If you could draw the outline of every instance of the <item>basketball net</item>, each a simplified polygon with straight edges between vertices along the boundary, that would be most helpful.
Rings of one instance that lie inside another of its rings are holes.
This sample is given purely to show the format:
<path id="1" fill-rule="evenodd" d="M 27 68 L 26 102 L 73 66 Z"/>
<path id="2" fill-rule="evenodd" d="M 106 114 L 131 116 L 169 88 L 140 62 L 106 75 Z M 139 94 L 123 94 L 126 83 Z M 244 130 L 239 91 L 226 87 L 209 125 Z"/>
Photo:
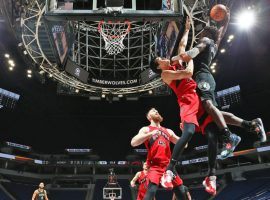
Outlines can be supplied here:
<path id="1" fill-rule="evenodd" d="M 103 38 L 105 42 L 105 48 L 106 52 L 110 55 L 116 55 L 122 52 L 125 48 L 123 41 L 127 34 L 129 33 L 131 24 L 129 21 L 121 22 L 120 21 L 114 22 L 110 21 L 106 22 L 102 20 L 102 21 L 99 22 L 98 29 L 99 32 Z"/>

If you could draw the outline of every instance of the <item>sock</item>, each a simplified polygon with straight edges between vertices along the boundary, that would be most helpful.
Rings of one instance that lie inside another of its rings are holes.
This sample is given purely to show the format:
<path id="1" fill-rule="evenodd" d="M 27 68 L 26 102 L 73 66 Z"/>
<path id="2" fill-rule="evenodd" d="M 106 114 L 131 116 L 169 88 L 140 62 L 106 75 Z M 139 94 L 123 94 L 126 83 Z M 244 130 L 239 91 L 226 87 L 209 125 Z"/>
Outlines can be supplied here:
<path id="1" fill-rule="evenodd" d="M 230 130 L 226 127 L 227 128 L 222 129 L 221 132 L 221 133 L 225 140 L 228 140 L 229 139 L 231 134 Z"/>
<path id="2" fill-rule="evenodd" d="M 215 176 L 216 172 L 216 169 L 214 168 L 211 169 L 210 167 L 208 175 L 210 177 L 211 176 Z"/>
<path id="3" fill-rule="evenodd" d="M 242 124 L 241 125 L 244 129 L 249 130 L 250 130 L 252 126 L 252 122 L 250 121 L 243 120 Z"/>
<path id="4" fill-rule="evenodd" d="M 173 172 L 174 172 L 174 168 L 177 162 L 177 160 L 175 160 L 172 158 L 167 168 L 167 170 L 169 170 Z"/>

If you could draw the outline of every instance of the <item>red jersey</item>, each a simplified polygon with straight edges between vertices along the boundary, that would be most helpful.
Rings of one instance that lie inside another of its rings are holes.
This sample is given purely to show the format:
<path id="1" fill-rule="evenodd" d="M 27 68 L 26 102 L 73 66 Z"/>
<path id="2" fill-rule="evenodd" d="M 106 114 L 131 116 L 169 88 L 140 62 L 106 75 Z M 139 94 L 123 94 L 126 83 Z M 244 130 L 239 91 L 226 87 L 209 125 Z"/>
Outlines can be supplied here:
<path id="1" fill-rule="evenodd" d="M 149 166 L 154 165 L 162 166 L 166 165 L 167 166 L 169 162 L 171 157 L 170 142 L 170 135 L 165 127 L 157 127 L 149 126 L 149 132 L 153 131 L 154 130 L 159 130 L 160 132 L 160 134 L 156 134 L 154 135 L 149 139 L 145 141 L 145 145 L 148 151 L 147 158 L 147 162 Z"/>
<path id="2" fill-rule="evenodd" d="M 181 102 L 182 96 L 189 93 L 193 93 L 196 92 L 197 85 L 195 81 L 191 78 L 187 79 L 177 80 L 174 80 L 172 81 L 169 86 L 174 92 L 176 95 L 178 99 L 178 103 Z M 170 69 L 174 71 L 181 70 L 185 69 L 179 64 L 177 65 L 171 66 L 171 68 Z"/>
<path id="3" fill-rule="evenodd" d="M 199 127 L 198 121 L 197 118 L 198 111 L 201 103 L 199 97 L 196 92 L 197 83 L 191 78 L 188 79 L 177 80 L 173 80 L 169 85 L 169 87 L 173 90 L 177 97 L 179 106 L 180 108 L 180 116 L 182 123 L 186 122 L 187 123 L 192 123 Z M 180 64 L 171 67 L 171 70 L 177 71 L 178 70 L 183 70 L 183 68 Z"/>
<path id="4" fill-rule="evenodd" d="M 179 106 L 180 108 L 180 116 L 182 123 L 186 122 L 188 123 L 192 123 L 196 125 L 196 131 L 200 131 L 204 132 L 205 127 L 211 122 L 212 122 L 212 118 L 206 113 L 203 107 L 200 99 L 196 92 L 197 85 L 195 81 L 191 78 L 187 79 L 177 80 L 173 80 L 170 84 L 169 87 L 173 90 L 177 97 Z M 179 64 L 174 66 L 173 67 L 172 65 L 170 69 L 175 71 L 185 69 Z M 199 126 L 199 122 L 197 121 L 200 121 L 200 129 Z"/>

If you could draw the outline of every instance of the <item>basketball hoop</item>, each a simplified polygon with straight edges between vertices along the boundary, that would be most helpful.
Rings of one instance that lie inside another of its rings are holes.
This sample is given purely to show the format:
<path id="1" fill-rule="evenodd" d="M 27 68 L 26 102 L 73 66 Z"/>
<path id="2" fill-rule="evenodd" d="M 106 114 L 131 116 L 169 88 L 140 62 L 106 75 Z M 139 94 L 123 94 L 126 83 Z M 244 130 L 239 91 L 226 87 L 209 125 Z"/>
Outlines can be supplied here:
<path id="1" fill-rule="evenodd" d="M 127 20 L 123 22 L 118 21 L 114 22 L 110 21 L 106 22 L 103 20 L 99 22 L 98 26 L 98 30 L 105 42 L 105 48 L 106 52 L 110 55 L 116 55 L 120 53 L 124 50 L 125 46 L 124 47 L 123 41 L 126 36 L 129 32 L 130 31 L 131 23 Z"/>

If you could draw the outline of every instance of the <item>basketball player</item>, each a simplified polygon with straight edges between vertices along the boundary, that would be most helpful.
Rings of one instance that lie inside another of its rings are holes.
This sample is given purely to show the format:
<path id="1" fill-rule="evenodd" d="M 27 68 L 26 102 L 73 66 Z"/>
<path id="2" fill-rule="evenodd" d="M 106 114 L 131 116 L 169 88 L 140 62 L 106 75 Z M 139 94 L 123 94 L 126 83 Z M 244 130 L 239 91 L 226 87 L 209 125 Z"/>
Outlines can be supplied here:
<path id="1" fill-rule="evenodd" d="M 34 191 L 32 198 L 32 200 L 48 200 L 47 193 L 45 189 L 44 188 L 44 184 L 42 181 L 39 185 L 39 188 L 38 189 Z"/>
<path id="2" fill-rule="evenodd" d="M 208 155 L 209 173 L 204 182 L 207 191 L 215 196 L 216 190 L 216 179 L 215 175 L 216 169 L 216 162 L 218 142 L 216 136 L 219 132 L 209 115 L 205 113 L 200 100 L 196 92 L 197 83 L 191 78 L 193 71 L 193 61 L 190 59 L 185 69 L 180 63 L 175 61 L 174 65 L 170 65 L 170 60 L 157 57 L 152 63 L 153 69 L 158 68 L 162 71 L 161 76 L 162 80 L 173 90 L 178 98 L 178 103 L 181 109 L 180 110 L 181 123 L 183 127 L 182 136 L 175 146 L 173 152 L 172 157 L 165 173 L 161 180 L 161 185 L 166 188 L 172 188 L 173 186 L 171 182 L 173 176 L 175 172 L 175 164 L 180 158 L 185 146 L 192 137 L 195 131 L 195 129 L 200 127 L 202 132 L 205 133 L 208 139 Z M 187 41 L 190 24 L 189 20 L 186 21 L 186 29 L 179 45 L 179 51 L 184 51 Z M 231 145 L 227 146 L 227 151 L 232 152 L 241 139 L 235 135 L 229 139 Z M 210 177 L 212 181 L 208 181 Z"/>
<path id="3" fill-rule="evenodd" d="M 216 107 L 217 105 L 215 98 L 215 90 L 216 84 L 214 78 L 211 73 L 209 67 L 212 61 L 216 54 L 221 41 L 224 36 L 228 26 L 230 18 L 230 13 L 227 7 L 227 16 L 223 21 L 223 25 L 218 29 L 214 27 L 206 26 L 200 35 L 200 39 L 197 45 L 192 49 L 186 52 L 180 52 L 179 55 L 172 58 L 172 61 L 182 60 L 186 62 L 192 59 L 194 60 L 194 68 L 193 79 L 197 82 L 198 86 L 198 93 L 200 97 L 204 107 L 206 111 L 213 119 L 222 132 L 225 137 L 224 138 L 228 143 L 232 135 L 226 123 L 242 127 L 249 131 L 257 133 L 259 137 L 261 142 L 266 142 L 266 137 L 265 132 L 262 121 L 260 118 L 255 119 L 251 121 L 247 121 L 239 118 L 235 116 L 230 113 L 222 112 Z M 225 158 L 231 153 L 226 150 L 226 143 L 221 154 Z"/>
<path id="4" fill-rule="evenodd" d="M 154 198 L 157 190 L 160 183 L 161 178 L 166 169 L 171 157 L 170 142 L 175 144 L 179 138 L 172 130 L 163 127 L 159 124 L 163 121 L 162 117 L 155 108 L 151 108 L 147 113 L 147 118 L 150 122 L 149 126 L 142 127 L 139 131 L 137 135 L 132 138 L 131 142 L 131 146 L 135 147 L 140 145 L 144 143 L 148 151 L 147 158 L 147 165 L 149 166 L 148 175 L 149 183 L 147 191 L 144 200 L 150 200 Z M 183 180 L 176 174 L 172 179 L 173 191 L 176 195 L 177 199 L 182 199 L 186 200 L 187 198 L 185 194 L 182 194 Z"/>
<path id="5" fill-rule="evenodd" d="M 136 173 L 136 174 L 133 179 L 132 179 L 130 183 L 131 187 L 135 187 L 136 186 L 136 182 L 140 183 L 139 184 L 138 189 L 137 200 L 143 200 L 146 192 L 147 191 L 148 183 L 149 182 L 147 177 L 148 171 L 148 167 L 146 163 L 146 161 L 143 165 L 143 170 Z"/>

